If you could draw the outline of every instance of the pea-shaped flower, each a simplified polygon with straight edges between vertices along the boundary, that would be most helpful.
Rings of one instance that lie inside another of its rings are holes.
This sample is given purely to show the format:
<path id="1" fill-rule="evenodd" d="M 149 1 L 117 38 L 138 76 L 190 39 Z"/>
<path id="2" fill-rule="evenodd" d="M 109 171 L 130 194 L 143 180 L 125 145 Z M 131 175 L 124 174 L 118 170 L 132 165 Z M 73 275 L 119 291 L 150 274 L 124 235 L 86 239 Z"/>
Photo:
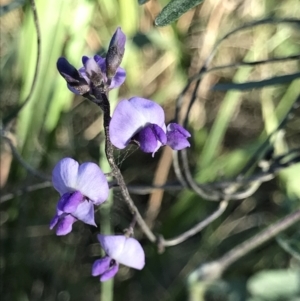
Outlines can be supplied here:
<path id="1" fill-rule="evenodd" d="M 61 197 L 58 202 L 55 215 L 50 224 L 50 229 L 53 229 L 56 225 L 56 235 L 65 235 L 71 232 L 73 223 L 79 220 L 87 224 L 96 226 L 94 218 L 94 205 L 99 205 L 107 199 L 109 192 L 108 184 L 105 176 L 97 164 L 89 162 L 79 165 L 78 162 L 71 158 L 64 158 L 57 163 L 52 172 L 52 182 L 55 189 L 59 192 Z"/>
<path id="2" fill-rule="evenodd" d="M 161 106 L 150 100 L 138 97 L 134 97 L 127 100 L 123 100 L 118 103 L 113 114 L 110 122 L 109 131 L 111 141 L 114 146 L 120 149 L 124 148 L 132 141 L 136 142 L 144 152 L 154 154 L 162 145 L 168 145 L 175 150 L 180 150 L 190 146 L 190 145 L 187 139 L 190 135 L 188 131 L 178 124 L 174 123 L 170 123 L 166 128 L 165 121 L 165 115 Z"/>
<path id="3" fill-rule="evenodd" d="M 143 248 L 137 240 L 133 238 L 129 238 L 123 235 L 99 235 L 97 236 L 100 243 L 106 254 L 105 257 L 95 261 L 92 268 L 92 276 L 100 276 L 100 281 L 105 281 L 110 279 L 115 276 L 119 268 L 119 264 L 122 264 L 132 268 L 140 270 L 144 267 L 145 263 L 145 256 Z"/>

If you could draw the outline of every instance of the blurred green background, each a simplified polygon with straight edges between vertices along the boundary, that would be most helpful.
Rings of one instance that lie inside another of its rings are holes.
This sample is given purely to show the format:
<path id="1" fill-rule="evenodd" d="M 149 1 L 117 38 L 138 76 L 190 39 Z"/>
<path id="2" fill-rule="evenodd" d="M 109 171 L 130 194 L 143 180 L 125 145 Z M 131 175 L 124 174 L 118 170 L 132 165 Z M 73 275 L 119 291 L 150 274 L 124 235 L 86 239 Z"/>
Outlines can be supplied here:
<path id="1" fill-rule="evenodd" d="M 13 156 L 8 144 L 1 140 L 1 200 L 0 204 L 1 238 L 0 244 L 1 300 L 48 300 L 69 301 L 152 300 L 229 301 L 300 300 L 300 235 L 299 226 L 291 229 L 275 241 L 262 246 L 229 268 L 222 279 L 213 283 L 188 281 L 188 276 L 201 264 L 215 259 L 268 225 L 299 207 L 300 195 L 300 164 L 284 170 L 273 180 L 262 185 L 252 196 L 240 201 L 232 201 L 224 214 L 203 231 L 180 245 L 169 248 L 162 254 L 136 229 L 135 236 L 141 241 L 146 253 L 146 267 L 140 272 L 123 267 L 113 281 L 101 286 L 98 280 L 90 275 L 92 262 L 102 255 L 95 236 L 99 231 L 121 233 L 131 221 L 131 216 L 118 191 L 114 191 L 110 201 L 97 211 L 98 229 L 77 222 L 72 233 L 64 237 L 56 237 L 48 226 L 59 197 L 51 185 L 27 172 Z M 164 106 L 168 122 L 174 118 L 175 106 L 174 101 L 190 77 L 197 73 L 216 41 L 232 30 L 252 21 L 270 17 L 283 18 L 300 18 L 300 4 L 298 0 L 207 1 L 182 16 L 178 21 L 167 27 L 154 27 L 154 19 L 168 1 L 151 1 L 141 7 L 135 0 L 36 0 L 41 32 L 41 57 L 37 82 L 30 100 L 11 125 L 8 135 L 24 159 L 31 166 L 49 176 L 57 161 L 67 155 L 81 162 L 88 161 L 99 162 L 104 172 L 110 172 L 103 154 L 103 140 L 102 117 L 99 107 L 72 94 L 56 70 L 56 62 L 59 56 L 65 56 L 76 67 L 80 68 L 82 55 L 105 54 L 112 34 L 119 25 L 128 37 L 123 65 L 127 73 L 126 81 L 119 90 L 110 92 L 112 107 L 120 99 L 137 95 L 154 100 Z M 271 133 L 285 116 L 299 95 L 300 80 L 246 91 L 211 92 L 209 88 L 216 83 L 256 81 L 299 71 L 299 59 L 248 67 L 223 69 L 204 76 L 189 118 L 189 129 L 192 134 L 189 156 L 194 178 L 202 183 L 226 179 L 236 176 L 267 135 Z M 1 16 L 1 81 L 1 117 L 5 119 L 28 95 L 33 79 L 37 53 L 36 33 L 29 2 Z M 251 61 L 300 54 L 300 28 L 284 23 L 263 25 L 240 32 L 223 41 L 209 67 L 228 64 L 245 60 Z M 173 237 L 188 229 L 217 209 L 217 204 L 202 199 L 192 191 L 184 190 L 179 192 L 170 190 L 149 195 L 131 195 L 154 232 L 163 234 L 165 238 Z M 154 158 L 132 147 L 123 151 L 116 151 L 115 156 L 127 183 L 134 185 L 162 184 L 176 180 L 171 164 L 171 153 L 167 148 L 157 153 Z M 278 155 L 300 146 L 299 108 L 284 129 L 273 141 L 275 151 Z M 192 89 L 185 96 L 182 106 L 182 115 L 192 94 Z M 23 190 L 43 182 L 44 188 L 28 192 Z M 8 0 L 1 0 L 1 5 L 9 4 Z M 19 196 L 8 195 L 17 192 Z"/>

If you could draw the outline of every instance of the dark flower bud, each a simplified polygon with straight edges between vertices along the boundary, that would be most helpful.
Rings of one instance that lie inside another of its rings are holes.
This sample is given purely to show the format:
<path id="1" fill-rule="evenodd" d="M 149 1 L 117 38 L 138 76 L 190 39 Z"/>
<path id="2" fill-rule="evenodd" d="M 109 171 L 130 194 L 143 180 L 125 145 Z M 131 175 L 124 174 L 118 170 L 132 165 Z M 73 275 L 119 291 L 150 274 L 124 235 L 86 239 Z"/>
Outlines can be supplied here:
<path id="1" fill-rule="evenodd" d="M 122 31 L 120 27 L 118 27 L 111 40 L 110 43 L 106 57 L 106 73 L 108 80 L 111 80 L 114 76 L 117 70 L 117 69 L 121 63 L 124 54 L 125 48 L 126 37 L 124 33 Z"/>
<path id="2" fill-rule="evenodd" d="M 90 88 L 88 83 L 87 82 L 84 78 L 80 76 L 80 74 L 77 69 L 70 64 L 65 57 L 60 57 L 57 62 L 57 68 L 62 77 L 67 81 L 68 87 L 72 92 L 79 95 L 83 95 L 89 92 Z"/>

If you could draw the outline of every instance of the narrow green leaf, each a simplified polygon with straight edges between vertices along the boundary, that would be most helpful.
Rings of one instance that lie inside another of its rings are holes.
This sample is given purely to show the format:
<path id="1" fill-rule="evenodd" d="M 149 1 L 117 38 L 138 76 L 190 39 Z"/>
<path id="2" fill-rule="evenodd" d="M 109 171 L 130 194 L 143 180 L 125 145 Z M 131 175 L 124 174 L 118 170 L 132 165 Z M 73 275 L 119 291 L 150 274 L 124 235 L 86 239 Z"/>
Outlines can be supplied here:
<path id="1" fill-rule="evenodd" d="M 299 270 L 294 270 L 291 269 L 287 270 L 266 270 L 258 273 L 253 276 L 249 279 L 247 283 L 247 287 L 252 296 L 260 298 L 264 300 L 289 300 L 293 297 L 299 296 L 300 290 L 299 282 L 300 278 Z"/>
<path id="2" fill-rule="evenodd" d="M 300 72 L 297 72 L 297 73 L 286 75 L 274 77 L 264 80 L 258 81 L 254 81 L 242 83 L 238 83 L 218 84 L 214 85 L 211 89 L 211 90 L 216 91 L 239 90 L 247 90 L 257 88 L 262 88 L 262 87 L 288 83 L 298 78 L 300 78 Z"/>
<path id="3" fill-rule="evenodd" d="M 165 26 L 176 20 L 183 14 L 194 7 L 204 1 L 202 0 L 171 0 L 162 10 L 155 20 L 155 25 L 160 26 Z"/>

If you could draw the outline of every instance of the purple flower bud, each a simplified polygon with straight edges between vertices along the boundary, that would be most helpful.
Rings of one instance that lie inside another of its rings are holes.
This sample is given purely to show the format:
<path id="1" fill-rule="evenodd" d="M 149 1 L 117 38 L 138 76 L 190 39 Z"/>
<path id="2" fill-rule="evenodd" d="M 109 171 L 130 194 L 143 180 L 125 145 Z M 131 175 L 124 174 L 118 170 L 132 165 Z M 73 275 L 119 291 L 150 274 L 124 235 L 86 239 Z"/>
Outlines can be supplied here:
<path id="1" fill-rule="evenodd" d="M 118 27 L 111 40 L 106 58 L 106 74 L 108 79 L 111 80 L 114 76 L 118 68 L 121 63 L 124 53 L 125 49 L 126 36 L 125 35 L 122 31 L 120 27 Z"/>
<path id="2" fill-rule="evenodd" d="M 86 163 L 79 165 L 78 162 L 70 158 L 64 158 L 57 163 L 52 174 L 52 182 L 55 189 L 60 193 L 61 197 L 57 204 L 56 213 L 50 223 L 50 229 L 53 229 L 56 225 L 56 235 L 65 235 L 71 232 L 73 223 L 79 220 L 87 224 L 96 226 L 94 218 L 94 205 L 99 205 L 107 199 L 109 191 L 108 183 L 103 173 L 97 164 L 93 163 Z"/>
<path id="3" fill-rule="evenodd" d="M 187 138 L 191 137 L 190 133 L 181 126 L 178 124 L 174 123 L 170 123 L 167 127 L 167 142 L 166 144 L 170 146 L 172 149 L 176 150 L 180 150 L 190 146 L 190 144 L 187 140 Z"/>
<path id="4" fill-rule="evenodd" d="M 132 268 L 140 270 L 144 267 L 145 263 L 145 256 L 143 248 L 137 240 L 133 238 L 129 238 L 123 235 L 98 235 L 98 239 L 100 243 L 106 254 L 105 257 L 95 261 L 92 268 L 92 276 L 100 276 L 100 281 L 105 281 L 110 279 L 115 276 L 118 270 L 120 264 L 122 264 Z"/>
<path id="5" fill-rule="evenodd" d="M 78 95 L 84 95 L 88 93 L 93 97 L 93 88 L 98 87 L 102 85 L 107 87 L 108 91 L 109 90 L 116 88 L 122 85 L 126 77 L 126 73 L 124 69 L 120 67 L 117 69 L 113 77 L 108 81 L 106 75 L 106 60 L 99 55 L 95 55 L 92 59 L 85 56 L 82 57 L 83 65 L 85 65 L 78 70 L 74 67 L 63 57 L 59 58 L 57 62 L 57 69 L 67 82 L 67 85 L 70 91 Z"/>
<path id="6" fill-rule="evenodd" d="M 59 72 L 64 78 L 67 82 L 68 88 L 74 93 L 78 95 L 83 95 L 89 92 L 90 88 L 88 83 L 73 66 L 68 62 L 66 58 L 62 57 L 58 59 L 57 64 L 57 68 Z"/>
<path id="7" fill-rule="evenodd" d="M 124 148 L 132 141 L 136 142 L 144 152 L 154 154 L 160 147 L 167 144 L 174 150 L 178 150 L 190 146 L 189 142 L 186 139 L 191 136 L 184 128 L 177 124 L 171 123 L 166 129 L 164 112 L 161 106 L 150 100 L 137 97 L 134 97 L 128 100 L 123 100 L 118 103 L 113 114 L 110 122 L 109 131 L 111 141 L 114 146 L 120 149 Z"/>

